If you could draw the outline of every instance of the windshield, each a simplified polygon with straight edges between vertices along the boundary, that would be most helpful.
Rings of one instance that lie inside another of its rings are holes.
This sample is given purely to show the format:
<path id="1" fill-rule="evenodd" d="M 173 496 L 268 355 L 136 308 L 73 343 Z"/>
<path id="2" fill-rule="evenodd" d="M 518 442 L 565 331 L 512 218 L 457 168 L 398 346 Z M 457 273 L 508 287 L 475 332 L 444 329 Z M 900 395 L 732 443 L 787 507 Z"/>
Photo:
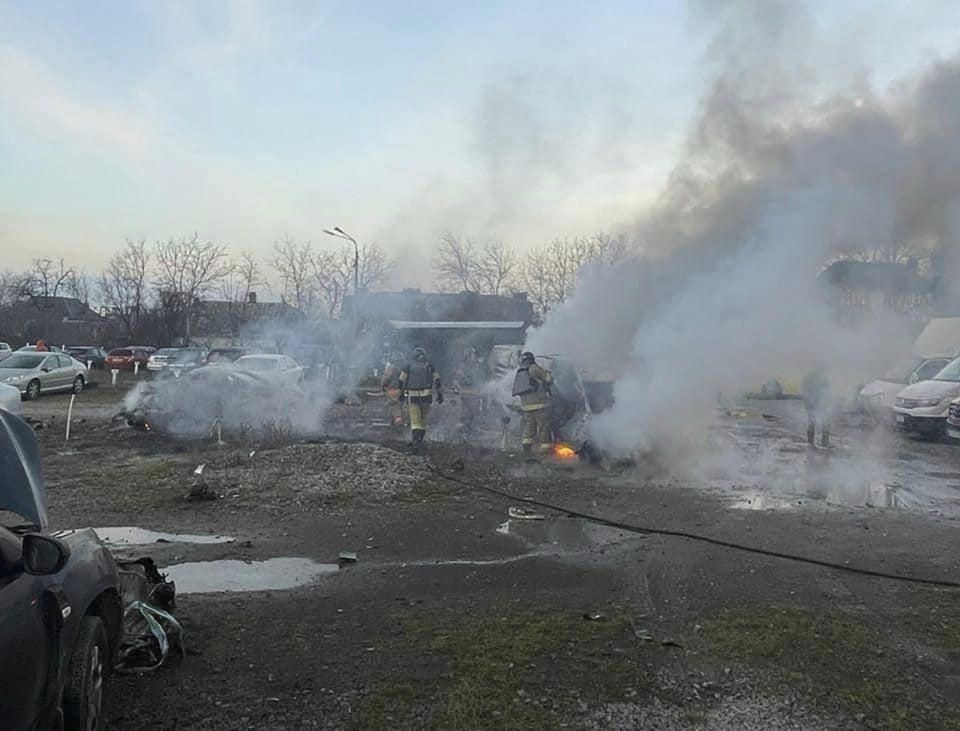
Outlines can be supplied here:
<path id="1" fill-rule="evenodd" d="M 168 362 L 175 363 L 187 363 L 199 361 L 199 351 L 181 351 L 173 354 L 168 358 Z"/>
<path id="2" fill-rule="evenodd" d="M 132 355 L 132 351 L 128 349 L 116 349 L 111 351 L 109 355 L 112 356 L 124 357 L 128 357 Z"/>
<path id="3" fill-rule="evenodd" d="M 937 374 L 934 379 L 938 381 L 960 382 L 960 357 L 952 361 Z"/>
<path id="4" fill-rule="evenodd" d="M 239 359 L 236 363 L 237 367 L 243 370 L 254 372 L 263 372 L 276 369 L 276 360 L 265 358 L 252 358 L 247 357 Z"/>
<path id="5" fill-rule="evenodd" d="M 916 368 L 923 360 L 916 357 L 909 357 L 900 360 L 897 364 L 885 373 L 882 380 L 897 383 L 907 383 L 909 377 Z"/>
<path id="6" fill-rule="evenodd" d="M 32 369 L 38 367 L 47 356 L 45 355 L 15 354 L 0 362 L 0 368 L 17 369 Z"/>
<path id="7" fill-rule="evenodd" d="M 155 353 L 156 356 L 164 356 L 168 357 L 176 353 L 178 351 L 174 348 L 162 348 Z"/>

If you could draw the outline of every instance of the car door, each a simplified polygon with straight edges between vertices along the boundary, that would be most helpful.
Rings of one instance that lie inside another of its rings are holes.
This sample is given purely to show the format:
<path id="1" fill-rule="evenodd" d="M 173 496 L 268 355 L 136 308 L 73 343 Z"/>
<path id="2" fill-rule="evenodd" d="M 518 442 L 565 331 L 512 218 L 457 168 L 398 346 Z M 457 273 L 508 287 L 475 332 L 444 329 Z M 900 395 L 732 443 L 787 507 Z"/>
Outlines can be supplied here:
<path id="1" fill-rule="evenodd" d="M 52 657 L 51 636 L 44 624 L 43 579 L 24 573 L 19 563 L 20 540 L 5 528 L 0 527 L 0 680 L 0 717 L 4 729 L 25 729 L 33 726 L 44 694 Z"/>
<path id="2" fill-rule="evenodd" d="M 59 365 L 57 355 L 48 355 L 41 364 L 39 375 L 42 390 L 47 391 L 54 390 L 59 387 L 58 380 L 62 378 L 62 374 L 58 373 Z"/>

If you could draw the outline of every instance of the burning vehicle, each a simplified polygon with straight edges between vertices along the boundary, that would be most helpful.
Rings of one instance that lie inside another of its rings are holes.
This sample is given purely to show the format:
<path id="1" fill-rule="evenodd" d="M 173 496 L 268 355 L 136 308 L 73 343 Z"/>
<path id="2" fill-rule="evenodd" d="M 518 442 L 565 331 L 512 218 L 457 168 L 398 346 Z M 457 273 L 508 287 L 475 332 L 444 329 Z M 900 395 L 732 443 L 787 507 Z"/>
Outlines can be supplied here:
<path id="1" fill-rule="evenodd" d="M 211 365 L 184 372 L 180 378 L 164 379 L 142 384 L 128 396 L 126 406 L 128 424 L 147 430 L 154 430 L 166 435 L 190 439 L 200 439 L 219 432 L 257 431 L 270 424 L 283 425 L 302 433 L 316 433 L 328 402 L 325 389 L 306 391 L 293 381 L 272 378 L 265 374 L 229 366 Z"/>
<path id="2" fill-rule="evenodd" d="M 581 445 L 588 439 L 589 421 L 592 415 L 603 411 L 613 405 L 613 394 L 614 374 L 585 368 L 579 368 L 573 359 L 567 356 L 554 354 L 536 355 L 537 363 L 553 373 L 554 379 L 551 389 L 552 416 L 557 437 L 561 442 L 557 456 L 562 459 L 572 456 L 563 448 L 574 449 L 569 445 Z M 490 353 L 490 368 L 496 380 L 498 390 L 511 412 L 517 408 L 509 394 L 514 372 L 518 368 L 521 351 L 514 346 L 495 346 Z"/>

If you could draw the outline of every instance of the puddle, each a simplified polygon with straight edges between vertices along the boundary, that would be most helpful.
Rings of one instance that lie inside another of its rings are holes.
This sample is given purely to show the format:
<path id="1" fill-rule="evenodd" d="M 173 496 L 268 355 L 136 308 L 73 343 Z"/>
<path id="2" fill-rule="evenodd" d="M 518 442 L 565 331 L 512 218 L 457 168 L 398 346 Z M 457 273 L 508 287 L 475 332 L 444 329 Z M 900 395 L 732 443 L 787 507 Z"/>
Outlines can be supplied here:
<path id="1" fill-rule="evenodd" d="M 748 496 L 742 497 L 730 503 L 729 507 L 742 510 L 755 510 L 759 511 L 770 510 L 791 510 L 801 505 L 802 501 L 799 500 L 793 501 L 773 496 L 760 494 L 751 494 Z"/>
<path id="2" fill-rule="evenodd" d="M 104 542 L 114 545 L 146 545 L 159 542 L 208 544 L 229 543 L 234 541 L 234 537 L 221 535 L 203 535 L 181 534 L 161 532 L 130 526 L 96 527 L 95 531 Z"/>
<path id="3" fill-rule="evenodd" d="M 538 521 L 510 519 L 496 527 L 496 534 L 513 536 L 532 546 L 552 546 L 567 551 L 577 551 L 622 542 L 636 537 L 636 534 L 580 519 L 570 518 L 562 518 L 551 520 Z"/>
<path id="4" fill-rule="evenodd" d="M 269 560 L 248 562 L 237 560 L 222 560 L 184 563 L 167 566 L 162 570 L 175 582 L 178 594 L 268 591 L 291 589 L 313 583 L 318 577 L 338 571 L 338 565 L 320 563 L 308 558 L 274 558 Z"/>

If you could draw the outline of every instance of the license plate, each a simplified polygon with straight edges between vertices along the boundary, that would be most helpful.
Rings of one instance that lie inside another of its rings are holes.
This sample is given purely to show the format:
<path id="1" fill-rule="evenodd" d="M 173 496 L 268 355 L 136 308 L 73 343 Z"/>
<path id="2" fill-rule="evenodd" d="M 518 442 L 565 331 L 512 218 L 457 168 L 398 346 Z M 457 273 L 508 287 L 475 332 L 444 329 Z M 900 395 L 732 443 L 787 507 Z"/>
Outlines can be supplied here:
<path id="1" fill-rule="evenodd" d="M 955 429 L 951 428 L 948 428 L 947 433 L 950 438 L 956 439 L 960 440 L 960 430 Z"/>
<path id="2" fill-rule="evenodd" d="M 903 415 L 897 414 L 896 419 L 897 423 L 905 423 L 905 416 Z"/>

